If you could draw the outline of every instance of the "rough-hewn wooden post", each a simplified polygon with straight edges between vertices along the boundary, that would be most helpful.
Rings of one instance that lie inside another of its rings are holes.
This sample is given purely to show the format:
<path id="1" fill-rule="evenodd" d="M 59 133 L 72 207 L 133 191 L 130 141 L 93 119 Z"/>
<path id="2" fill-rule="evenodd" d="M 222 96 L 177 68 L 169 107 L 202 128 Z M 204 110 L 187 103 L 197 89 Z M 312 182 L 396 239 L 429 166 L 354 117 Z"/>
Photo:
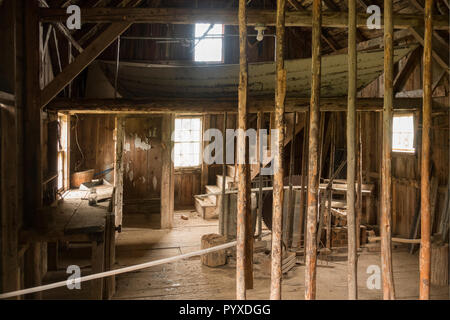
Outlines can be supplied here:
<path id="1" fill-rule="evenodd" d="M 114 204 L 115 222 L 115 226 L 118 227 L 122 225 L 123 213 L 123 181 L 124 167 L 123 154 L 125 139 L 125 118 L 120 116 L 115 118 L 115 147 L 114 160 L 115 164 L 114 169 L 114 185 L 115 189 L 114 196 Z"/>
<path id="2" fill-rule="evenodd" d="M 227 174 L 226 153 L 226 138 L 227 116 L 227 112 L 224 112 L 223 117 L 223 128 L 222 133 L 223 137 L 222 148 L 222 176 L 223 176 L 221 189 L 221 209 L 219 217 L 219 226 L 221 226 L 220 234 L 224 235 L 228 235 L 225 232 L 225 226 L 224 221 L 226 221 L 225 217 L 226 213 L 226 178 Z"/>
<path id="3" fill-rule="evenodd" d="M 172 160 L 172 149 L 173 151 L 172 133 L 174 129 L 174 118 L 173 114 L 164 114 L 162 121 L 162 135 L 161 139 L 163 143 L 164 147 L 162 154 L 162 162 L 161 195 L 161 228 L 173 228 L 174 210 L 174 164 Z"/>
<path id="4" fill-rule="evenodd" d="M 296 139 L 295 138 L 296 129 L 297 113 L 293 113 L 293 124 L 291 129 L 292 137 L 290 149 L 289 177 L 288 210 L 286 216 L 286 220 L 284 223 L 285 227 L 284 242 L 288 248 L 290 247 L 292 239 L 292 234 L 293 228 L 291 229 L 292 223 L 294 221 L 293 212 L 295 204 L 294 205 L 295 200 L 295 196 L 293 188 L 293 181 L 292 181 L 294 173 L 294 167 L 295 155 L 294 151 Z"/>
<path id="5" fill-rule="evenodd" d="M 42 157 L 42 129 L 41 110 L 39 102 L 40 86 L 40 34 L 39 30 L 38 3 L 35 1 L 24 1 L 25 11 L 25 68 L 25 110 L 22 111 L 23 117 L 23 139 L 24 143 L 23 150 L 24 161 L 23 166 L 23 176 L 27 178 L 26 189 L 23 194 L 24 226 L 29 228 L 32 227 L 43 227 L 43 197 L 42 178 L 43 174 Z M 25 287 L 41 286 L 41 265 L 40 261 L 42 252 L 42 242 L 33 242 L 30 246 L 25 255 Z M 29 296 L 35 299 L 40 299 L 43 293 L 37 292 Z"/>
<path id="6" fill-rule="evenodd" d="M 362 166 L 363 162 L 362 157 L 363 157 L 362 148 L 362 129 L 361 125 L 362 119 L 362 115 L 360 112 L 357 117 L 358 121 L 357 122 L 357 133 L 358 131 L 357 137 L 358 141 L 357 142 L 358 149 L 357 154 L 357 194 L 356 217 L 356 240 L 357 250 L 361 249 L 360 248 L 360 242 L 361 234 L 360 229 L 362 213 Z"/>
<path id="7" fill-rule="evenodd" d="M 356 0 L 348 0 L 349 17 L 348 22 L 348 99 L 347 122 L 346 130 L 347 140 L 347 219 L 348 241 L 348 270 L 347 274 L 348 286 L 348 300 L 357 300 L 357 263 L 356 240 L 356 222 L 355 211 L 356 195 L 355 188 L 356 166 L 356 104 L 357 82 L 357 68 L 356 35 Z"/>
<path id="8" fill-rule="evenodd" d="M 393 14 L 393 9 L 392 0 L 384 0 L 384 97 L 383 120 L 382 157 L 382 163 L 381 174 L 382 178 L 381 193 L 381 221 L 380 225 L 381 245 L 381 264 L 383 284 L 383 298 L 386 300 L 395 299 L 392 264 L 391 228 L 392 186 L 391 176 L 392 140 L 393 94 L 393 26 L 392 22 Z"/>
<path id="9" fill-rule="evenodd" d="M 258 179 L 259 183 L 258 202 L 257 221 L 257 229 L 258 239 L 261 240 L 262 238 L 262 218 L 263 196 L 263 177 L 261 173 L 261 169 L 263 166 L 263 150 L 260 131 L 263 130 L 264 116 L 264 112 L 259 111 L 257 116 L 258 150 L 258 157 L 259 175 Z"/>
<path id="10" fill-rule="evenodd" d="M 319 179 L 318 153 L 319 147 L 319 119 L 321 68 L 321 57 L 320 53 L 321 47 L 320 41 L 321 33 L 321 11 L 322 7 L 321 0 L 313 0 L 312 17 L 312 80 L 310 110 L 309 156 L 308 175 L 307 215 L 306 256 L 305 285 L 305 299 L 312 300 L 316 298 L 316 265 L 317 253 L 316 230 L 318 207 Z"/>
<path id="11" fill-rule="evenodd" d="M 425 0 L 425 28 L 423 58 L 423 109 L 422 113 L 423 119 L 422 131 L 421 178 L 421 231 L 420 254 L 419 266 L 420 272 L 420 285 L 419 298 L 422 300 L 428 300 L 430 296 L 431 257 L 431 228 L 430 195 L 430 157 L 431 135 L 432 90 L 432 31 L 432 16 L 433 0 Z"/>
<path id="12" fill-rule="evenodd" d="M 276 32 L 276 65 L 277 83 L 275 97 L 275 127 L 278 131 L 278 136 L 276 148 L 278 148 L 278 154 L 275 158 L 275 169 L 273 183 L 273 201 L 272 236 L 272 250 L 271 273 L 271 281 L 270 300 L 281 300 L 282 260 L 282 218 L 284 186 L 283 181 L 284 170 L 283 165 L 284 138 L 285 136 L 285 121 L 284 117 L 286 89 L 286 71 L 284 68 L 284 47 L 285 25 L 285 0 L 278 0 L 277 5 Z"/>
<path id="13" fill-rule="evenodd" d="M 238 92 L 239 97 L 238 110 L 238 141 L 237 145 L 238 171 L 238 194 L 237 227 L 237 251 L 236 274 L 236 289 L 237 299 L 242 300 L 246 299 L 246 289 L 253 288 L 252 260 L 253 248 L 253 236 L 251 226 L 251 214 L 250 209 L 251 199 L 249 175 L 249 166 L 246 162 L 247 143 L 245 137 L 245 132 L 247 128 L 247 93 L 248 75 L 247 52 L 247 43 L 246 0 L 239 0 L 239 32 L 240 54 L 240 80 Z"/>

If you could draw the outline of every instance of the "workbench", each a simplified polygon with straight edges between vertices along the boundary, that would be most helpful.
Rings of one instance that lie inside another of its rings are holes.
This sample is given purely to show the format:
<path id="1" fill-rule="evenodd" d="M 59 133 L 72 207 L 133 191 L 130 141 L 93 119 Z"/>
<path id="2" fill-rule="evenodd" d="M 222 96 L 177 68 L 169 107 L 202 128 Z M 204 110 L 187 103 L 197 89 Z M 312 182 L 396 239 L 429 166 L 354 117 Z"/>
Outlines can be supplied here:
<path id="1" fill-rule="evenodd" d="M 49 243 L 66 242 L 91 242 L 91 251 L 92 273 L 99 273 L 105 271 L 105 250 L 107 253 L 110 246 L 105 244 L 105 240 L 106 226 L 112 214 L 108 212 L 109 201 L 100 202 L 96 205 L 89 207 L 88 200 L 89 191 L 84 191 L 76 189 L 67 191 L 55 206 L 44 209 L 45 223 L 37 229 L 29 230 L 22 230 L 20 234 L 20 238 L 28 242 L 45 242 Z M 92 299 L 103 299 L 103 293 L 104 279 L 92 280 L 91 289 Z M 104 199 L 111 196 L 113 188 L 109 186 L 96 186 L 98 196 Z"/>

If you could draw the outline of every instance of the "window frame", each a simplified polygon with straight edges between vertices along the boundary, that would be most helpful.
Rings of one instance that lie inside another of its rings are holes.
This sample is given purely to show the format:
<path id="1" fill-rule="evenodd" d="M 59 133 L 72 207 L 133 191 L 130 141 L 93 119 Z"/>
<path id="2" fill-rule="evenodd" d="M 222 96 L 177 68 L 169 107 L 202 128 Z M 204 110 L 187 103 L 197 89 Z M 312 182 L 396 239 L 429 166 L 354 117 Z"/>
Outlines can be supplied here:
<path id="1" fill-rule="evenodd" d="M 417 117 L 416 113 L 412 112 L 405 111 L 403 112 L 394 112 L 394 113 L 392 117 L 392 143 L 391 150 L 394 155 L 407 156 L 415 156 L 417 153 L 417 133 L 418 129 L 417 124 Z M 394 139 L 394 126 L 393 122 L 395 117 L 412 117 L 413 125 L 413 139 L 412 146 L 413 150 L 404 150 L 394 149 L 393 141 Z"/>
<path id="2" fill-rule="evenodd" d="M 216 23 L 213 25 L 221 25 L 222 27 L 222 35 L 221 42 L 222 40 L 221 53 L 221 59 L 216 61 L 200 61 L 202 60 L 197 61 L 196 58 L 196 49 L 198 44 L 194 47 L 193 52 L 193 59 L 194 63 L 199 64 L 223 64 L 224 62 L 224 52 L 225 54 L 224 47 L 225 25 L 220 23 Z M 197 40 L 196 37 L 196 25 L 199 24 L 206 24 L 204 23 L 195 23 L 194 26 L 194 45 Z M 208 39 L 204 39 L 199 41 L 199 42 L 204 41 Z"/>
<path id="3" fill-rule="evenodd" d="M 58 120 L 58 130 L 59 138 L 57 141 L 57 175 L 58 173 L 57 182 L 57 191 L 61 193 L 69 189 L 69 167 L 68 163 L 69 155 L 69 116 L 65 114 L 60 113 L 59 112 L 57 116 Z M 62 172 L 62 185 L 60 188 L 59 186 L 60 172 Z M 62 166 L 61 171 L 59 167 L 60 157 L 62 162 Z M 60 141 L 61 145 L 62 148 L 60 148 Z M 65 143 L 61 142 L 65 140 Z"/>
<path id="4" fill-rule="evenodd" d="M 187 143 L 197 143 L 197 141 L 189 141 L 177 142 L 176 139 L 176 120 L 179 119 L 199 119 L 200 123 L 200 137 L 198 142 L 199 146 L 199 153 L 198 157 L 199 163 L 198 165 L 190 166 L 177 166 L 175 163 L 175 158 L 173 159 L 174 167 L 175 171 L 183 171 L 183 170 L 187 171 L 201 169 L 203 160 L 203 133 L 204 135 L 203 128 L 203 117 L 199 115 L 179 115 L 181 116 L 176 116 L 174 120 L 174 131 L 173 144 L 173 148 L 174 158 L 175 156 L 175 148 L 176 144 Z"/>

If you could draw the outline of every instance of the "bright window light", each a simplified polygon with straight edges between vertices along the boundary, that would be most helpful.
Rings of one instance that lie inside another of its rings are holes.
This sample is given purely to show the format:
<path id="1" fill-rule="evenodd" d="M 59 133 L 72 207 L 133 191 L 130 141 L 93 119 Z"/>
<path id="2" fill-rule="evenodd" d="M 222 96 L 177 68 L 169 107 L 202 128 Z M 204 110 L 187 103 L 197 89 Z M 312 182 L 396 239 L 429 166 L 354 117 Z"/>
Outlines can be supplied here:
<path id="1" fill-rule="evenodd" d="M 413 153 L 415 152 L 414 143 L 414 115 L 399 115 L 398 116 L 394 116 L 393 121 L 393 141 L 392 145 L 393 151 L 398 152 Z"/>
<path id="2" fill-rule="evenodd" d="M 195 24 L 195 61 L 200 62 L 222 62 L 223 29 L 223 24 Z"/>
<path id="3" fill-rule="evenodd" d="M 174 148 L 174 167 L 195 167 L 201 164 L 200 150 L 201 144 L 201 118 L 177 118 L 175 121 Z"/>

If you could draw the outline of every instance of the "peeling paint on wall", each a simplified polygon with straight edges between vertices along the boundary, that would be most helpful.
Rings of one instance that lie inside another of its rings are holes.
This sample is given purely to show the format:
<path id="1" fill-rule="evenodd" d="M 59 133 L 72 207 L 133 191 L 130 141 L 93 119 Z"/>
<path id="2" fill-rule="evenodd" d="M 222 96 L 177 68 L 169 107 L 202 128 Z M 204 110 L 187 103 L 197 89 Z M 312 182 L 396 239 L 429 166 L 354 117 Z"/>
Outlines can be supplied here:
<path id="1" fill-rule="evenodd" d="M 128 176 L 130 181 L 133 181 L 134 175 L 134 173 L 132 169 L 130 172 L 129 170 Z"/>
<path id="2" fill-rule="evenodd" d="M 145 142 L 141 140 L 141 138 L 136 135 L 135 140 L 135 148 L 140 149 L 146 151 L 151 149 L 151 145 L 150 144 Z"/>
<path id="3" fill-rule="evenodd" d="M 126 143 L 124 147 L 124 151 L 126 152 L 130 152 L 131 149 L 130 144 L 131 143 Z"/>

